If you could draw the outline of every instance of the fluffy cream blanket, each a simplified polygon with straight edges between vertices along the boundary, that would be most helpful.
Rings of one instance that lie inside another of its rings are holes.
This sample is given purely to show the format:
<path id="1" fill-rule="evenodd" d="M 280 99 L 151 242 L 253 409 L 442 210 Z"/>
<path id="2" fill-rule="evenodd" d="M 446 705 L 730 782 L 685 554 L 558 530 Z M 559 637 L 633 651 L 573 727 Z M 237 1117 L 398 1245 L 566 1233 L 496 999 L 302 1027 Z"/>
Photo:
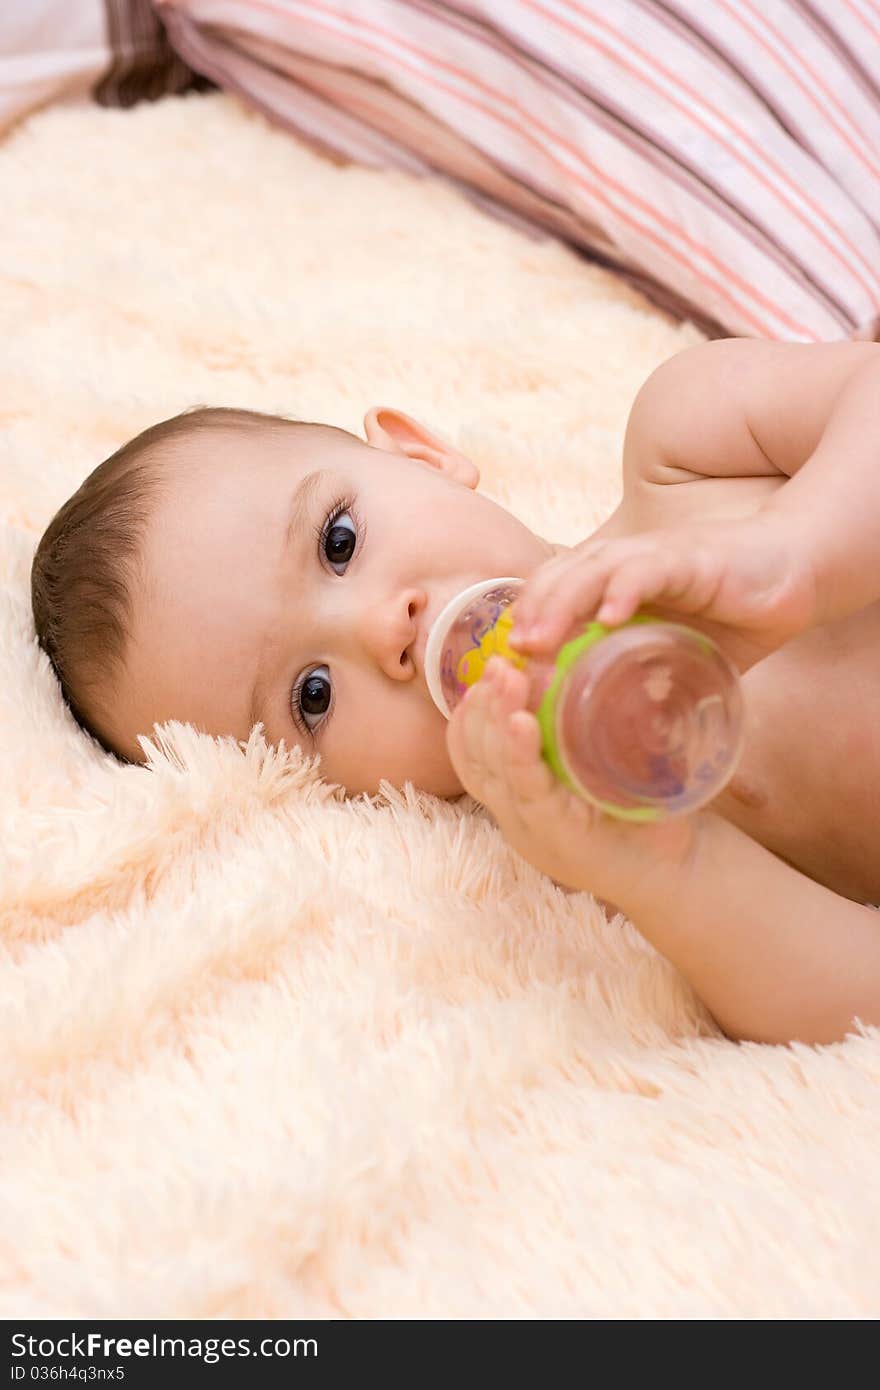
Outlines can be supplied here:
<path id="1" fill-rule="evenodd" d="M 878 1201 L 880 1034 L 869 1029 L 832 1048 L 734 1046 L 717 1032 L 687 986 L 622 917 L 608 922 L 588 894 L 564 894 L 510 851 L 481 807 L 395 791 L 355 803 L 324 786 L 312 764 L 272 753 L 256 735 L 244 748 L 171 726 L 155 741 L 148 770 L 117 766 L 74 728 L 32 634 L 27 582 L 33 545 L 50 515 L 92 467 L 134 432 L 191 404 L 235 404 L 358 428 L 371 403 L 398 405 L 452 439 L 481 465 L 483 487 L 553 540 L 582 539 L 617 503 L 621 436 L 633 394 L 655 364 L 698 338 L 562 247 L 488 218 L 444 184 L 332 165 L 221 94 L 120 111 L 58 106 L 34 118 L 0 144 L 0 393 L 0 737 L 2 741 L 0 1316 L 68 1317 L 641 1318 L 877 1316 L 880 1311 L 880 1205 Z"/>

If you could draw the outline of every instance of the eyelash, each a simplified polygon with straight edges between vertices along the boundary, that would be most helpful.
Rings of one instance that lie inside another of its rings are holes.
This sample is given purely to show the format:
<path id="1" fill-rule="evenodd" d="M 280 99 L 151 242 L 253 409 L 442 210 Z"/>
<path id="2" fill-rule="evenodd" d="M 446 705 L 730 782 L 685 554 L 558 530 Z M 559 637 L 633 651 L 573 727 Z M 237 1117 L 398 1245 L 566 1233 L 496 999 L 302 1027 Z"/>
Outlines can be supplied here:
<path id="1" fill-rule="evenodd" d="M 355 553 L 345 563 L 347 569 L 361 549 L 364 530 L 355 507 L 354 496 L 347 495 L 338 498 L 326 514 L 322 525 L 312 528 L 317 541 L 319 563 L 325 568 L 330 562 L 326 560 L 324 549 L 327 537 L 339 517 L 347 513 L 354 524 L 355 534 Z M 312 744 L 316 744 L 316 733 L 323 733 L 330 721 L 335 707 L 335 699 L 329 709 L 316 728 L 310 728 L 301 717 L 299 702 L 304 685 L 318 667 L 312 667 L 301 674 L 295 683 L 290 698 L 291 713 L 295 724 L 300 733 L 311 740 Z"/>

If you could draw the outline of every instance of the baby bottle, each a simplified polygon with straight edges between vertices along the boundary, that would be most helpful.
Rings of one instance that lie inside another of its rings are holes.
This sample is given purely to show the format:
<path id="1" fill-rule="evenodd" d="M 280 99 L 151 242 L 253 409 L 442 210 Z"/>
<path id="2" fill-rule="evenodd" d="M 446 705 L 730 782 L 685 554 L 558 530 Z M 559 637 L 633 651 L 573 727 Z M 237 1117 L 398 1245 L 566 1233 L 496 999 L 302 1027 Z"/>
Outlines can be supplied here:
<path id="1" fill-rule="evenodd" d="M 543 755 L 554 772 L 571 790 L 613 816 L 634 821 L 651 821 L 691 812 L 717 795 L 733 774 L 743 746 L 743 707 L 738 673 L 718 647 L 702 633 L 683 625 L 640 614 L 613 630 L 593 620 L 578 630 L 550 659 L 527 657 L 508 646 L 516 596 L 524 580 L 501 576 L 472 585 L 450 600 L 432 624 L 425 650 L 426 681 L 434 703 L 448 719 L 469 687 L 478 681 L 491 655 L 500 655 L 527 672 L 531 683 L 528 703 L 541 727 Z"/>

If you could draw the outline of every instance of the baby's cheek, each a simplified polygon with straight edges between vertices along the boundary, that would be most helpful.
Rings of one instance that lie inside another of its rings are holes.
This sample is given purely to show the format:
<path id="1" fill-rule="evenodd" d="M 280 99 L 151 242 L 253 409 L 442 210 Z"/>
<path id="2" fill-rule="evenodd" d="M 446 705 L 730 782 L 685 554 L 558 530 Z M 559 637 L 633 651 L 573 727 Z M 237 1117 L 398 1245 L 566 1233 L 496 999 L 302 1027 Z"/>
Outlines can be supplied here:
<path id="1" fill-rule="evenodd" d="M 447 742 L 448 722 L 426 696 L 412 707 L 397 710 L 383 735 L 380 747 L 377 739 L 372 750 L 375 787 L 383 778 L 400 789 L 408 780 L 416 789 L 444 797 L 460 796 L 463 787 L 453 765 Z M 365 730 L 365 742 L 370 740 L 370 732 Z"/>

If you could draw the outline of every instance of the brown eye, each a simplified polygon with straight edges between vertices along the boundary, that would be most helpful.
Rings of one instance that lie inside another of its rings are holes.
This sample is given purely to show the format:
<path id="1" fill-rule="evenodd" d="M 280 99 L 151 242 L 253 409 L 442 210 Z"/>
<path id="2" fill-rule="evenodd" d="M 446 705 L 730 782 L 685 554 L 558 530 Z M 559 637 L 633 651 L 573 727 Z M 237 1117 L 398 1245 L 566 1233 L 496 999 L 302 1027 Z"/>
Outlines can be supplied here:
<path id="1" fill-rule="evenodd" d="M 323 545 L 325 555 L 329 563 L 343 565 L 349 563 L 353 555 L 357 539 L 357 532 L 349 513 L 341 512 L 332 520 L 325 534 Z"/>
<path id="2" fill-rule="evenodd" d="M 353 511 L 355 503 L 353 498 L 338 498 L 332 509 L 327 513 L 323 526 L 314 528 L 318 543 L 318 552 L 340 577 L 352 559 L 365 529 Z M 332 686 L 328 666 L 315 668 L 295 682 L 290 697 L 291 715 L 300 733 L 311 734 L 325 722 L 332 703 Z"/>
<path id="3" fill-rule="evenodd" d="M 320 723 L 320 717 L 326 714 L 331 702 L 332 692 L 328 668 L 324 666 L 315 669 L 301 682 L 294 692 L 292 703 L 295 722 L 308 731 L 312 731 L 316 725 L 309 722 L 309 716 L 316 717 L 316 723 Z"/>

